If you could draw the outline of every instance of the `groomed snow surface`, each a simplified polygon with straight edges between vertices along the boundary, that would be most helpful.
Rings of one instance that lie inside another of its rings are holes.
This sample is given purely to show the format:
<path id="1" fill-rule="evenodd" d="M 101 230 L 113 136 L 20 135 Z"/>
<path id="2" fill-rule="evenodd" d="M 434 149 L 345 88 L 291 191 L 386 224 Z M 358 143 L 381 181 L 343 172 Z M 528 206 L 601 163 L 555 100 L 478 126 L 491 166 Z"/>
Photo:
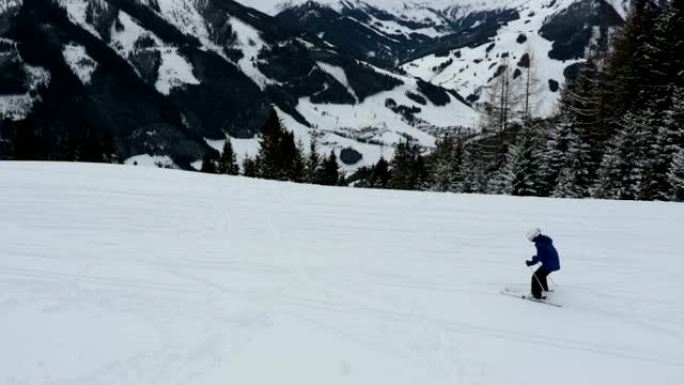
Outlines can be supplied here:
<path id="1" fill-rule="evenodd" d="M 326 188 L 130 166 L 2 162 L 0 172 L 0 384 L 294 384 L 557 384 L 681 384 L 684 377 L 684 279 L 681 240 L 684 229 L 684 206 L 680 204 L 555 200 Z M 557 285 L 552 299 L 565 307 L 556 308 L 498 294 L 504 286 L 526 287 L 530 274 L 522 261 L 533 253 L 523 234 L 535 224 L 551 233 L 562 255 L 563 271 L 552 276 Z"/>

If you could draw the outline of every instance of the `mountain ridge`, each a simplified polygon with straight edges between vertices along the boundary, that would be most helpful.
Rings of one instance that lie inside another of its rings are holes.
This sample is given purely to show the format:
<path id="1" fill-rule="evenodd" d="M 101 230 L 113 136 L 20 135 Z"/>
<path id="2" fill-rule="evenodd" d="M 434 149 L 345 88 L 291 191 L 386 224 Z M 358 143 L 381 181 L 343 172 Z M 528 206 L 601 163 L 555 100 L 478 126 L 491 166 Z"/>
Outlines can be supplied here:
<path id="1" fill-rule="evenodd" d="M 313 35 L 294 31 L 267 15 L 230 0 L 159 1 L 111 0 L 26 0 L 2 15 L 10 17 L 9 28 L 1 35 L 7 46 L 4 64 L 13 62 L 20 67 L 15 80 L 26 83 L 26 66 L 35 65 L 59 73 L 62 80 L 49 82 L 41 89 L 32 91 L 31 105 L 21 111 L 4 111 L 5 120 L 28 119 L 38 132 L 49 133 L 52 147 L 72 136 L 83 136 L 88 126 L 113 132 L 115 147 L 124 159 L 141 154 L 169 155 L 179 167 L 188 168 L 206 153 L 217 154 L 214 149 L 226 136 L 250 142 L 243 145 L 253 155 L 258 132 L 271 106 L 275 106 L 290 129 L 306 144 L 314 136 L 321 136 L 323 149 L 340 152 L 345 147 L 355 147 L 366 156 L 362 163 L 350 167 L 372 164 L 384 154 L 383 146 L 366 146 L 372 142 L 390 147 L 406 136 L 428 148 L 435 141 L 434 133 L 470 125 L 477 121 L 477 113 L 454 91 L 425 85 L 413 78 L 376 68 L 342 52 Z M 414 108 L 408 95 L 424 95 L 425 104 Z M 13 94 L 0 94 L 0 106 L 11 109 L 6 102 Z M 73 97 L 59 98 L 68 90 L 75 90 Z M 447 103 L 432 103 L 435 94 Z M 452 123 L 446 116 L 457 116 Z M 40 44 L 29 44 L 37 38 Z"/>

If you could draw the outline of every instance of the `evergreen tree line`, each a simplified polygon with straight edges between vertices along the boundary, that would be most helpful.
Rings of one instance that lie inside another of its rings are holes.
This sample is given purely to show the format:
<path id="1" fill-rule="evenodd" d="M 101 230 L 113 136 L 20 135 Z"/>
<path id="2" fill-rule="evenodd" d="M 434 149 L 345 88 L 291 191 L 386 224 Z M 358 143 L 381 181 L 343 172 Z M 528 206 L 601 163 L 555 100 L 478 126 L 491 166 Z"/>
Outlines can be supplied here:
<path id="1" fill-rule="evenodd" d="M 241 171 L 230 140 L 226 141 L 221 155 L 218 160 L 212 159 L 210 155 L 206 155 L 203 160 L 201 171 L 207 173 L 235 175 L 241 174 L 250 177 L 266 179 L 333 186 L 346 184 L 344 174 L 340 171 L 336 155 L 332 152 L 326 157 L 319 154 L 316 140 L 312 139 L 308 152 L 304 150 L 302 144 L 295 141 L 294 134 L 286 130 L 275 111 L 272 111 L 264 125 L 259 143 L 259 150 L 255 158 L 248 157 L 243 163 Z"/>
<path id="2" fill-rule="evenodd" d="M 648 0 L 637 0 L 625 26 L 616 37 L 609 51 L 594 50 L 576 80 L 568 83 L 564 90 L 559 113 L 555 118 L 544 120 L 524 119 L 522 123 L 511 123 L 493 132 L 470 138 L 446 137 L 439 140 L 433 153 L 423 158 L 416 148 L 407 142 L 398 146 L 395 156 L 389 163 L 383 160 L 366 171 L 366 182 L 359 185 L 371 187 L 558 197 L 567 198 L 595 198 L 629 200 L 684 200 L 684 0 L 673 0 L 666 10 L 659 9 Z"/>
<path id="3" fill-rule="evenodd" d="M 113 137 L 109 131 L 87 128 L 81 132 L 64 133 L 54 137 L 48 133 L 43 133 L 38 130 L 30 119 L 15 121 L 0 121 L 0 159 L 21 160 L 77 161 L 84 162 L 99 162 L 110 163 L 118 161 L 115 151 Z"/>

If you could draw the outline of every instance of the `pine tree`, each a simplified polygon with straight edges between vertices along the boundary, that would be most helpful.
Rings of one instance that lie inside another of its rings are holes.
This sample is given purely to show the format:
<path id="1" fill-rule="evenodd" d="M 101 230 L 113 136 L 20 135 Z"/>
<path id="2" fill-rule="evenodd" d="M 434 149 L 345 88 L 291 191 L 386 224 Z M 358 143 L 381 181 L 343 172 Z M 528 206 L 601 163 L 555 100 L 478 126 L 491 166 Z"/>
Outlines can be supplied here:
<path id="1" fill-rule="evenodd" d="M 640 39 L 637 51 L 637 56 L 641 63 L 640 83 L 641 109 L 637 113 L 641 116 L 648 116 L 649 123 L 655 131 L 655 138 L 651 146 L 644 177 L 640 198 L 647 200 L 666 200 L 671 198 L 674 188 L 668 175 L 675 156 L 684 141 L 683 131 L 684 122 L 684 6 L 681 1 L 673 1 L 668 11 L 659 16 L 652 31 L 643 35 Z"/>
<path id="2" fill-rule="evenodd" d="M 663 29 L 664 25 L 659 22 L 655 12 L 647 7 L 646 11 L 650 26 L 648 30 L 642 32 L 637 37 L 637 48 L 633 59 L 632 66 L 633 75 L 638 81 L 633 87 L 636 94 L 635 100 L 631 101 L 632 106 L 630 106 L 632 110 L 637 109 L 645 105 L 655 106 L 662 102 L 663 93 L 662 88 L 669 80 L 665 78 L 668 64 L 666 61 L 666 43 Z"/>
<path id="3" fill-rule="evenodd" d="M 340 176 L 339 169 L 339 165 L 334 151 L 331 151 L 330 155 L 324 160 L 322 166 L 318 181 L 318 184 L 330 186 L 335 186 L 339 184 Z"/>
<path id="4" fill-rule="evenodd" d="M 272 110 L 267 120 L 263 126 L 259 152 L 256 159 L 258 171 L 256 176 L 266 179 L 285 179 L 284 175 L 281 156 L 283 131 L 281 122 L 275 110 Z"/>
<path id="5" fill-rule="evenodd" d="M 670 198 L 672 200 L 680 202 L 684 202 L 684 147 L 680 147 L 679 151 L 675 155 L 668 175 L 670 183 L 672 187 L 672 194 Z"/>
<path id="6" fill-rule="evenodd" d="M 459 193 L 464 191 L 465 175 L 464 169 L 465 157 L 464 140 L 461 138 L 457 138 L 453 148 L 450 171 L 451 177 L 449 191 Z"/>
<path id="7" fill-rule="evenodd" d="M 518 196 L 539 196 L 543 191 L 543 179 L 541 173 L 542 168 L 543 142 L 538 128 L 532 124 L 527 124 L 521 129 L 517 143 L 510 148 L 508 159 L 503 172 L 503 176 L 504 186 L 501 192 Z"/>
<path id="8" fill-rule="evenodd" d="M 337 186 L 344 187 L 348 186 L 347 177 L 345 173 L 343 172 L 339 172 L 339 176 Z"/>
<path id="9" fill-rule="evenodd" d="M 502 195 L 511 194 L 510 188 L 509 173 L 509 169 L 508 165 L 504 162 L 501 167 L 497 169 L 490 172 L 487 188 L 485 191 L 487 194 Z M 512 145 L 509 149 L 509 153 L 512 149 Z"/>
<path id="10" fill-rule="evenodd" d="M 648 126 L 648 118 L 630 113 L 623 120 L 621 124 L 622 128 L 613 140 L 606 155 L 599 173 L 598 181 L 593 194 L 596 198 L 627 200 L 635 200 L 641 197 L 645 172 L 649 155 L 649 143 L 652 133 Z"/>
<path id="11" fill-rule="evenodd" d="M 304 180 L 304 163 L 301 149 L 297 147 L 293 133 L 285 130 L 275 110 L 272 110 L 263 128 L 262 133 L 259 152 L 256 159 L 257 169 L 257 176 L 262 178 L 269 179 L 300 182 Z"/>
<path id="12" fill-rule="evenodd" d="M 420 190 L 424 190 L 428 188 L 428 182 L 429 176 L 427 167 L 425 159 L 420 152 L 418 146 L 414 146 L 414 159 L 412 167 L 413 183 L 414 185 L 413 189 Z"/>
<path id="13" fill-rule="evenodd" d="M 304 150 L 302 142 L 298 141 L 295 149 L 294 156 L 292 163 L 290 175 L 290 180 L 294 182 L 301 183 L 306 182 L 306 166 L 304 156 Z"/>
<path id="14" fill-rule="evenodd" d="M 283 129 L 281 137 L 280 166 L 282 176 L 278 179 L 296 182 L 302 182 L 304 175 L 304 165 L 303 158 L 300 147 L 296 144 L 293 132 L 287 132 Z"/>
<path id="15" fill-rule="evenodd" d="M 394 156 L 391 162 L 391 177 L 389 183 L 389 187 L 393 189 L 408 190 L 414 190 L 424 186 L 423 184 L 427 177 L 426 166 L 417 146 L 410 144 L 407 140 L 399 143 L 396 148 Z"/>
<path id="16" fill-rule="evenodd" d="M 464 169 L 463 192 L 470 193 L 485 193 L 489 191 L 490 175 L 487 167 L 488 161 L 487 163 L 486 155 L 483 151 L 482 143 L 476 141 L 472 141 L 465 146 L 464 157 Z"/>
<path id="17" fill-rule="evenodd" d="M 43 160 L 47 158 L 47 149 L 42 139 L 38 134 L 36 128 L 30 120 L 25 120 L 13 123 L 14 133 L 11 144 L 12 150 L 12 159 L 17 160 Z"/>
<path id="18" fill-rule="evenodd" d="M 76 161 L 77 158 L 78 146 L 76 142 L 73 138 L 73 135 L 67 133 L 58 138 L 57 145 L 58 151 L 55 155 L 55 159 L 62 161 Z"/>
<path id="19" fill-rule="evenodd" d="M 246 157 L 243 163 L 243 175 L 247 177 L 256 178 L 258 177 L 259 170 L 259 166 L 256 160 L 249 157 L 249 156 L 247 157 Z"/>
<path id="20" fill-rule="evenodd" d="M 78 161 L 85 162 L 103 162 L 103 154 L 104 150 L 101 143 L 100 139 L 95 131 L 89 128 L 84 139 L 80 144 L 78 150 Z"/>
<path id="21" fill-rule="evenodd" d="M 390 166 L 388 162 L 382 157 L 381 157 L 379 161 L 373 166 L 369 180 L 370 187 L 376 188 L 380 188 L 384 189 L 389 187 L 389 182 L 391 178 L 390 170 Z"/>
<path id="22" fill-rule="evenodd" d="M 216 174 L 217 172 L 216 164 L 209 154 L 205 154 L 203 158 L 201 169 L 201 172 L 205 173 Z"/>
<path id="23" fill-rule="evenodd" d="M 656 113 L 648 113 L 651 111 L 645 111 L 639 114 L 651 127 L 648 140 L 648 150 L 646 155 L 642 189 L 640 193 L 640 200 L 669 200 L 672 195 L 672 185 L 668 175 L 675 156 L 681 146 L 683 137 L 682 133 L 684 122 L 684 100 L 680 100 L 669 110 Z"/>
<path id="24" fill-rule="evenodd" d="M 223 151 L 217 165 L 217 171 L 219 174 L 238 175 L 240 170 L 236 159 L 236 155 L 233 149 L 230 138 L 228 138 L 224 144 Z"/>
<path id="25" fill-rule="evenodd" d="M 304 171 L 305 175 L 304 180 L 308 183 L 313 184 L 317 182 L 320 170 L 321 164 L 320 156 L 318 152 L 317 140 L 314 136 L 311 139 L 309 151 L 306 159 Z"/>
<path id="26" fill-rule="evenodd" d="M 668 173 L 668 184 L 670 188 L 669 198 L 678 201 L 684 201 L 684 88 L 677 87 L 673 95 L 674 99 L 672 107 L 667 113 L 666 123 L 663 129 L 666 142 L 669 146 L 667 151 L 672 153 L 672 158 Z M 680 17 L 684 20 L 684 4 L 680 4 Z"/>
<path id="27" fill-rule="evenodd" d="M 638 107 L 643 101 L 640 95 L 645 79 L 641 77 L 648 73 L 640 46 L 643 47 L 646 37 L 653 32 L 656 22 L 656 14 L 649 0 L 635 0 L 628 18 L 622 29 L 616 37 L 612 52 L 607 59 L 606 68 L 606 89 L 604 104 L 606 108 L 606 117 L 611 121 L 615 121 L 626 112 Z"/>
<path id="28" fill-rule="evenodd" d="M 542 164 L 541 176 L 543 183 L 543 189 L 539 195 L 550 196 L 553 192 L 558 183 L 558 179 L 563 168 L 565 156 L 569 147 L 569 138 L 572 127 L 565 120 L 552 125 L 545 147 Z"/>
<path id="29" fill-rule="evenodd" d="M 667 62 L 670 63 L 669 70 L 667 76 L 673 83 L 674 87 L 680 89 L 684 89 L 684 0 L 671 0 L 670 9 L 666 17 L 664 35 L 669 43 L 667 49 L 668 55 Z"/>
<path id="30" fill-rule="evenodd" d="M 618 199 L 623 188 L 622 181 L 622 173 L 624 168 L 627 168 L 621 163 L 625 160 L 620 152 L 619 143 L 610 147 L 609 148 L 603 160 L 601 168 L 599 170 L 596 184 L 592 192 L 593 197 L 601 199 Z"/>
<path id="31" fill-rule="evenodd" d="M 429 168 L 430 180 L 429 186 L 432 190 L 444 192 L 462 192 L 464 179 L 463 167 L 464 157 L 463 141 L 447 135 L 436 143 L 436 149 L 430 157 L 430 164 Z"/>
<path id="32" fill-rule="evenodd" d="M 601 76 L 594 58 L 590 57 L 585 64 L 577 79 L 569 83 L 563 96 L 561 107 L 565 122 L 571 126 L 571 130 L 578 136 L 579 140 L 588 146 L 590 156 L 587 165 L 587 169 L 590 179 L 594 177 L 601 163 L 607 142 L 612 135 L 612 130 L 608 129 L 604 122 L 601 94 Z"/>
<path id="33" fill-rule="evenodd" d="M 589 166 L 591 162 L 590 146 L 584 142 L 575 131 L 571 129 L 568 133 L 567 140 L 568 148 L 563 157 L 563 166 L 560 171 L 552 196 L 563 198 L 584 198 L 589 196 L 592 180 L 590 176 Z"/>

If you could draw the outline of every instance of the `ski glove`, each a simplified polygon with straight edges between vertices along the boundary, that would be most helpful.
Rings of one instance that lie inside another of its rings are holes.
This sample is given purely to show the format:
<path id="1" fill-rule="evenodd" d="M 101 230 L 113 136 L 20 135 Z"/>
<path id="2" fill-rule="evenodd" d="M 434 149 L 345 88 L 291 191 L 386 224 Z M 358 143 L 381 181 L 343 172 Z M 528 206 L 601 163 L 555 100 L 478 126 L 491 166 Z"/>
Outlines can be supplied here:
<path id="1" fill-rule="evenodd" d="M 525 261 L 526 264 L 529 268 L 529 266 L 533 266 L 535 263 L 536 262 L 530 261 Z"/>

